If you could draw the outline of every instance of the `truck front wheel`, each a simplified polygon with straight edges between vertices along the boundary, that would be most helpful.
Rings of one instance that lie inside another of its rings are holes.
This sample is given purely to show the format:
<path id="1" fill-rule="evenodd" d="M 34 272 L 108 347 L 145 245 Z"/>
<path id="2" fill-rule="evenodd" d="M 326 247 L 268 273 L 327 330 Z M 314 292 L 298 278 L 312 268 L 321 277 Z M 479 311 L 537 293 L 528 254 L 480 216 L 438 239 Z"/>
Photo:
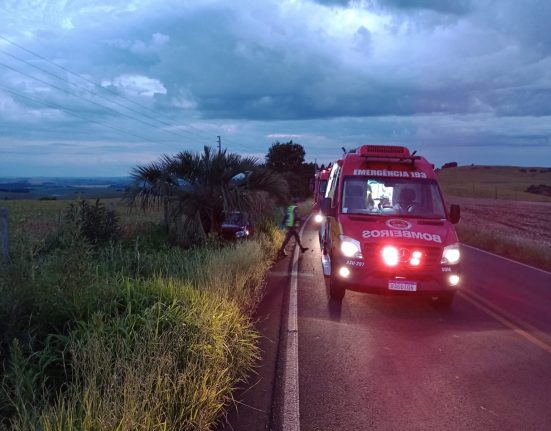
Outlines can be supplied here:
<path id="1" fill-rule="evenodd" d="M 452 293 L 444 293 L 439 295 L 436 299 L 436 304 L 438 307 L 447 308 L 451 307 L 455 297 L 455 292 L 450 292 Z"/>
<path id="2" fill-rule="evenodd" d="M 338 275 L 334 266 L 333 265 L 333 259 L 331 259 L 332 268 L 331 269 L 331 276 L 329 282 L 329 290 L 330 298 L 337 301 L 342 301 L 345 295 L 346 291 L 344 287 L 343 288 L 338 279 Z"/>
<path id="3" fill-rule="evenodd" d="M 331 275 L 329 290 L 330 298 L 341 302 L 345 295 L 345 290 L 343 287 L 339 286 L 335 279 L 335 275 Z"/>

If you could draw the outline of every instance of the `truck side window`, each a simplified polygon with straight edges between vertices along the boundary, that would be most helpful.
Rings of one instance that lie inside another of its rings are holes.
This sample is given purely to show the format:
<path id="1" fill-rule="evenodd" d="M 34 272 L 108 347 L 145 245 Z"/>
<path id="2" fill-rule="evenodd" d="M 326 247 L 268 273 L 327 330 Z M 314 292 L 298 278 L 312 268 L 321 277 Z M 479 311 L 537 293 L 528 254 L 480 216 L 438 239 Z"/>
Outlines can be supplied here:
<path id="1" fill-rule="evenodd" d="M 338 186 L 338 182 L 339 174 L 340 170 L 338 165 L 335 164 L 333 170 L 331 171 L 328 186 L 327 191 L 325 196 L 332 199 L 332 207 L 335 207 L 336 203 L 334 197 L 335 199 L 335 192 Z"/>
<path id="2" fill-rule="evenodd" d="M 337 205 L 337 200 L 335 197 L 337 189 L 338 191 L 339 183 L 339 177 L 337 176 L 335 183 L 335 187 L 333 191 L 333 196 L 334 198 L 332 200 L 332 206 L 334 209 Z"/>

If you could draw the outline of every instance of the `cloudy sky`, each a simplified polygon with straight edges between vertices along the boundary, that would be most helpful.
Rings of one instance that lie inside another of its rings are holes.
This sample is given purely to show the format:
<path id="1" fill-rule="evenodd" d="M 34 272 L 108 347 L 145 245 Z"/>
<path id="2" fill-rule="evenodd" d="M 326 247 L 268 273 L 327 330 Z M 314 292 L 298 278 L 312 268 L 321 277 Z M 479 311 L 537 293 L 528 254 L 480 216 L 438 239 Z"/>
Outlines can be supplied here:
<path id="1" fill-rule="evenodd" d="M 341 147 L 352 148 L 365 143 L 401 144 L 417 150 L 438 165 L 448 162 L 534 166 L 551 166 L 551 2 L 547 0 L 236 0 L 17 0 L 0 0 L 0 176 L 33 176 L 126 175 L 132 166 L 186 149 L 198 151 L 205 145 L 216 146 L 218 135 L 227 150 L 263 158 L 272 142 L 292 140 L 303 145 L 309 161 L 327 162 L 339 158 Z"/>

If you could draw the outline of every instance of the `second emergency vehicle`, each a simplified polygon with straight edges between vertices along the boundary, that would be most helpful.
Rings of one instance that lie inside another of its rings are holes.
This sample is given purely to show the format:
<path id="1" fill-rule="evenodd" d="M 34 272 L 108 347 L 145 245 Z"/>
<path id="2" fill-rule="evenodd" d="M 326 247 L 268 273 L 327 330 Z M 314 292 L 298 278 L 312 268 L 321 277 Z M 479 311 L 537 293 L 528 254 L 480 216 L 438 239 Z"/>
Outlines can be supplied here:
<path id="1" fill-rule="evenodd" d="M 330 169 L 323 169 L 315 174 L 315 178 L 313 196 L 314 200 L 313 204 L 314 218 L 315 223 L 321 223 L 323 220 L 323 215 L 321 214 L 320 207 L 321 202 L 325 195 Z"/>
<path id="2" fill-rule="evenodd" d="M 461 280 L 460 267 L 460 253 L 457 235 L 453 225 L 460 220 L 460 209 L 456 204 L 447 209 L 431 164 L 424 158 L 410 153 L 406 147 L 371 145 L 366 145 L 348 153 L 332 167 L 325 197 L 320 205 L 326 218 L 324 226 L 322 263 L 325 276 L 329 278 L 330 295 L 333 299 L 342 300 L 347 289 L 375 293 L 395 293 L 428 295 L 444 306 L 451 305 Z"/>

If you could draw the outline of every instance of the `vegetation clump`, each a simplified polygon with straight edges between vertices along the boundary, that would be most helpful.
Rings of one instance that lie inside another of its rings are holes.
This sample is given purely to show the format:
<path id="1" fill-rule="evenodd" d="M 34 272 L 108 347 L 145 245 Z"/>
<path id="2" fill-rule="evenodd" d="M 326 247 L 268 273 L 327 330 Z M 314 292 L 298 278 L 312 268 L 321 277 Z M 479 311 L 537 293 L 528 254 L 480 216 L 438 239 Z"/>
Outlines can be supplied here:
<path id="1" fill-rule="evenodd" d="M 120 218 L 114 209 L 108 208 L 98 199 L 93 206 L 87 200 L 79 200 L 75 203 L 71 203 L 65 213 L 65 220 L 68 224 L 73 225 L 86 240 L 93 245 L 105 243 L 119 238 L 120 230 L 119 222 Z"/>
<path id="2" fill-rule="evenodd" d="M 530 185 L 525 191 L 528 193 L 532 193 L 545 196 L 551 197 L 551 186 L 543 184 L 538 184 L 540 185 Z"/>
<path id="3" fill-rule="evenodd" d="M 125 191 L 124 202 L 145 211 L 119 215 L 113 205 L 79 199 L 61 212 L 60 202 L 41 202 L 34 210 L 45 218 L 26 216 L 21 202 L 10 205 L 14 231 L 10 234 L 12 259 L 0 269 L 0 430 L 90 430 L 210 430 L 232 398 L 232 391 L 250 372 L 258 357 L 257 336 L 250 317 L 262 295 L 263 278 L 283 237 L 273 221 L 277 205 L 290 197 L 285 177 L 253 159 L 206 147 L 200 155 L 186 151 L 134 169 L 132 185 Z M 253 240 L 224 244 L 218 239 L 225 212 L 245 211 L 254 218 L 256 232 Z M 147 209 L 163 219 L 160 225 L 143 215 Z"/>
<path id="4" fill-rule="evenodd" d="M 303 199 L 311 195 L 312 188 L 312 182 L 314 178 L 315 170 L 315 163 L 305 163 L 305 150 L 301 145 L 292 141 L 285 143 L 276 142 L 270 146 L 266 158 L 266 166 L 276 172 L 283 176 L 293 191 L 293 196 Z"/>
<path id="5" fill-rule="evenodd" d="M 281 176 L 259 164 L 256 159 L 244 157 L 224 151 L 217 152 L 206 146 L 201 154 L 185 151 L 173 156 L 164 156 L 158 161 L 135 168 L 132 174 L 134 184 L 125 191 L 125 200 L 132 206 L 137 206 L 144 210 L 159 207 L 163 209 L 165 229 L 174 231 L 178 243 L 188 246 L 206 240 L 210 234 L 219 236 L 225 213 L 232 211 L 245 211 L 259 219 L 271 216 L 269 207 L 257 205 L 265 200 L 265 193 L 282 203 L 288 194 L 287 184 Z"/>
<path id="6" fill-rule="evenodd" d="M 247 376 L 258 357 L 257 336 L 249 316 L 261 296 L 263 278 L 281 237 L 277 229 L 265 220 L 254 240 L 222 247 L 217 243 L 208 242 L 186 249 L 172 246 L 155 226 L 120 240 L 116 213 L 98 202 L 92 204 L 79 201 L 66 210 L 53 247 L 48 247 L 45 241 L 27 241 L 22 237 L 13 242 L 12 261 L 0 268 L 0 331 L 2 335 L 0 351 L 0 430 L 122 430 L 211 429 L 230 400 L 232 389 Z"/>

